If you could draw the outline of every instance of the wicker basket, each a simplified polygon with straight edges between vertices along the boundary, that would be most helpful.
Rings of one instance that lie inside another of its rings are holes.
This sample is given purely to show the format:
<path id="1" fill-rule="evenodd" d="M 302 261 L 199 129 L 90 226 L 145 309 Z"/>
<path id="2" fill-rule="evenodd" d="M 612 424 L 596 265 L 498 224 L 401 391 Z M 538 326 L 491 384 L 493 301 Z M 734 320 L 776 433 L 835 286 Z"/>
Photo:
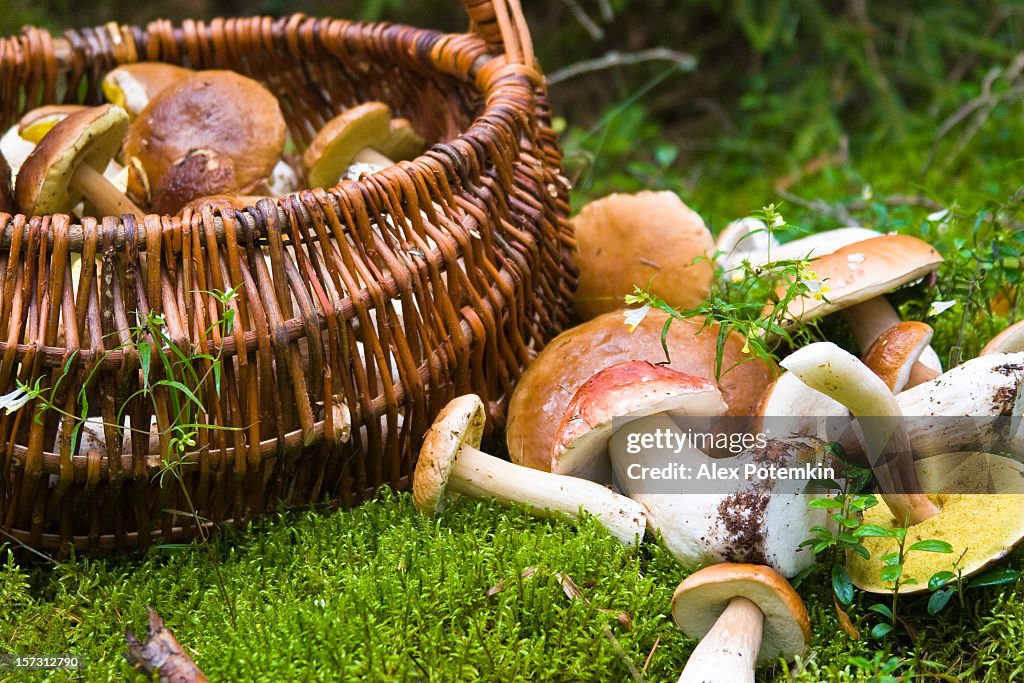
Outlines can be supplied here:
<path id="1" fill-rule="evenodd" d="M 177 218 L 150 214 L 141 225 L 129 217 L 74 221 L 65 215 L 34 217 L 0 215 L 0 319 L 7 329 L 0 344 L 0 393 L 38 382 L 52 408 L 37 399 L 0 418 L 0 537 L 46 551 L 110 551 L 192 538 L 212 524 L 241 521 L 281 504 L 300 505 L 331 498 L 349 506 L 384 484 L 407 489 L 419 444 L 434 414 L 454 395 L 472 391 L 485 397 L 494 425 L 502 426 L 505 402 L 527 362 L 565 324 L 574 278 L 566 189 L 542 80 L 517 2 L 466 1 L 472 32 L 454 35 L 387 24 L 368 24 L 301 16 L 152 23 L 145 28 L 113 25 L 67 32 L 59 39 L 33 27 L 0 42 L 0 125 L 7 128 L 27 109 L 50 102 L 100 102 L 99 80 L 117 64 L 143 60 L 168 61 L 196 68 L 229 68 L 255 78 L 278 95 L 293 141 L 300 152 L 324 123 L 344 108 L 369 100 L 385 101 L 434 145 L 422 156 L 328 190 L 306 191 L 241 211 L 206 209 Z M 194 445 L 177 450 L 172 389 L 156 384 L 187 371 L 197 377 Z M 169 345 L 131 329 L 153 313 L 162 314 Z M 185 351 L 184 364 L 162 375 L 155 349 Z M 235 286 L 239 295 L 223 304 L 213 294 Z M 72 275 L 72 255 L 81 255 L 81 275 Z M 84 438 L 90 423 L 100 439 Z"/>

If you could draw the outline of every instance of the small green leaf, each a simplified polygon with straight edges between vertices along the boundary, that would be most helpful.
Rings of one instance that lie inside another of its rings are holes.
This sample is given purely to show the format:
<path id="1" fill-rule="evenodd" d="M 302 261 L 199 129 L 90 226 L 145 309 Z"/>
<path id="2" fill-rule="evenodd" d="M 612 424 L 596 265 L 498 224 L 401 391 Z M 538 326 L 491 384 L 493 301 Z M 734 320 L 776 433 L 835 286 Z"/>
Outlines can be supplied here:
<path id="1" fill-rule="evenodd" d="M 889 623 L 879 623 L 872 628 L 871 632 L 871 636 L 877 639 L 881 639 L 890 633 L 894 629 Z"/>
<path id="2" fill-rule="evenodd" d="M 834 498 L 817 498 L 812 500 L 808 503 L 808 507 L 812 509 L 831 509 L 835 508 L 837 509 L 842 508 L 842 503 Z"/>
<path id="3" fill-rule="evenodd" d="M 850 605 L 854 596 L 854 586 L 844 566 L 840 564 L 833 564 L 832 568 L 831 577 L 833 590 L 837 599 L 844 605 Z"/>
<path id="4" fill-rule="evenodd" d="M 143 385 L 146 391 L 149 391 L 152 345 L 148 342 L 144 341 L 139 344 L 138 349 L 143 381 Z"/>
<path id="5" fill-rule="evenodd" d="M 870 560 L 870 552 L 867 548 L 862 545 L 851 545 L 848 549 L 854 552 L 861 557 L 866 560 Z"/>
<path id="6" fill-rule="evenodd" d="M 885 565 L 891 566 L 899 563 L 900 557 L 898 552 L 890 552 L 882 555 L 881 559 Z"/>
<path id="7" fill-rule="evenodd" d="M 1014 582 L 1019 578 L 1020 574 L 1018 570 L 1007 567 L 988 571 L 981 574 L 970 581 L 969 587 L 976 588 L 1003 585 Z"/>
<path id="8" fill-rule="evenodd" d="M 903 566 L 898 564 L 895 565 L 887 566 L 882 569 L 880 573 L 880 578 L 886 582 L 895 582 L 903 575 Z"/>
<path id="9" fill-rule="evenodd" d="M 894 619 L 893 618 L 893 613 L 890 608 L 890 607 L 881 603 L 871 605 L 868 609 L 881 615 L 890 620 Z"/>
<path id="10" fill-rule="evenodd" d="M 944 588 L 933 593 L 930 597 L 927 604 L 927 610 L 930 615 L 934 616 L 941 612 L 947 606 L 955 591 L 953 588 Z"/>
<path id="11" fill-rule="evenodd" d="M 916 542 L 909 546 L 908 551 L 915 551 L 937 553 L 953 553 L 953 548 L 951 544 L 945 541 L 934 539 L 928 539 Z"/>
<path id="12" fill-rule="evenodd" d="M 957 577 L 953 572 L 947 571 L 941 571 L 932 575 L 929 580 L 928 585 L 930 590 L 935 591 L 941 588 Z"/>
<path id="13" fill-rule="evenodd" d="M 858 538 L 871 537 L 876 537 L 891 538 L 895 537 L 894 530 L 885 528 L 877 525 L 867 524 L 860 526 L 854 533 Z"/>

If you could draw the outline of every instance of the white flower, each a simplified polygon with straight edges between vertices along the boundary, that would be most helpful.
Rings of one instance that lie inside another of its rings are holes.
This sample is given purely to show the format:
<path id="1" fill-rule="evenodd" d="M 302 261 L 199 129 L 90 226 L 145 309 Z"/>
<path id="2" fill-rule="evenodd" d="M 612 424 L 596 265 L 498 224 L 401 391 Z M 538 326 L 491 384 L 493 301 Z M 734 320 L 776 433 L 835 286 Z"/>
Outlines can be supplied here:
<path id="1" fill-rule="evenodd" d="M 816 279 L 808 279 L 803 281 L 812 297 L 816 300 L 820 300 L 830 291 L 830 287 L 820 280 Z"/>
<path id="2" fill-rule="evenodd" d="M 865 184 L 862 189 L 861 196 L 864 201 L 870 201 L 873 197 L 873 189 L 869 184 Z"/>
<path id="3" fill-rule="evenodd" d="M 958 302 L 955 300 L 949 300 L 947 301 L 936 301 L 932 303 L 928 313 L 928 317 L 934 317 L 955 306 Z"/>
<path id="4" fill-rule="evenodd" d="M 785 225 L 785 220 L 780 214 L 776 214 L 773 219 L 771 226 L 772 228 L 776 228 L 781 227 Z"/>
<path id="5" fill-rule="evenodd" d="M 949 213 L 949 209 L 943 209 L 932 213 L 927 216 L 927 220 L 934 223 L 942 221 L 947 217 Z"/>
<path id="6" fill-rule="evenodd" d="M 18 387 L 10 393 L 0 396 L 0 408 L 2 408 L 9 414 L 18 410 L 31 400 L 32 395 L 22 387 Z"/>
<path id="7" fill-rule="evenodd" d="M 651 309 L 651 305 L 645 305 L 636 309 L 629 309 L 624 312 L 625 323 L 629 326 L 629 331 L 633 332 L 636 328 L 644 319 Z"/>

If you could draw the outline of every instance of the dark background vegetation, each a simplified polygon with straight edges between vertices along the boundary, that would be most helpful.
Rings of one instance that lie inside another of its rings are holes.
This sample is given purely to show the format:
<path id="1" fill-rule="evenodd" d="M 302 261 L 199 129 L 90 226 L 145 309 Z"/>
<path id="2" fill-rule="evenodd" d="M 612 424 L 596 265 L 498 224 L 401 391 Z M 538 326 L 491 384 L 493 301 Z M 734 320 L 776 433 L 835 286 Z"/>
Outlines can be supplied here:
<path id="1" fill-rule="evenodd" d="M 526 10 L 542 65 L 549 74 L 613 51 L 628 54 L 659 47 L 692 54 L 698 59 L 695 70 L 662 60 L 619 66 L 569 78 L 551 86 L 557 110 L 567 121 L 567 164 L 582 193 L 663 185 L 679 191 L 693 191 L 705 214 L 728 211 L 723 221 L 763 205 L 778 182 L 788 183 L 811 167 L 838 166 L 870 145 L 902 144 L 914 135 L 935 136 L 936 126 L 970 98 L 979 95 L 986 71 L 1008 65 L 1024 43 L 1024 6 L 1004 1 L 867 3 L 863 0 L 531 0 L 525 1 Z M 177 0 L 172 3 L 73 2 L 69 0 L 8 0 L 0 17 L 0 34 L 16 33 L 23 24 L 46 25 L 53 30 L 116 21 L 140 24 L 161 16 L 173 19 L 300 12 L 365 20 L 386 20 L 451 31 L 463 30 L 467 22 L 460 2 L 381 0 L 324 2 L 316 0 Z M 905 181 L 934 185 L 960 173 L 971 160 L 961 153 L 938 164 L 919 159 L 919 175 Z M 1019 102 L 1019 93 L 998 92 L 1016 84 L 996 81 L 996 94 Z M 1017 140 L 1002 140 L 1003 149 L 1024 152 Z M 732 204 L 718 199 L 726 192 L 737 198 Z"/>

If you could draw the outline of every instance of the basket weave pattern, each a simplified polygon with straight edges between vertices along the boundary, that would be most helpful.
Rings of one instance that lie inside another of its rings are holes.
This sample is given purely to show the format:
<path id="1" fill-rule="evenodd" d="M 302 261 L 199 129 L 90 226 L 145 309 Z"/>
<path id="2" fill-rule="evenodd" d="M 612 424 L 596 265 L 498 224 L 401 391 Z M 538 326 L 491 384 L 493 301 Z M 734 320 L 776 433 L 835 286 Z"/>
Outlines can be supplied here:
<path id="1" fill-rule="evenodd" d="M 34 28 L 0 42 L 0 126 L 8 127 L 30 108 L 46 103 L 99 103 L 101 77 L 117 64 L 143 60 L 234 70 L 260 81 L 277 95 L 299 152 L 325 122 L 345 108 L 369 100 L 385 101 L 434 145 L 423 156 L 330 189 L 305 191 L 243 211 L 205 209 L 175 217 L 72 219 L 64 215 L 33 217 L 0 215 L 0 393 L 13 392 L 19 382 L 54 388 L 52 402 L 73 415 L 82 411 L 81 394 L 105 437 L 101 449 L 79 441 L 72 452 L 71 421 L 33 401 L 0 419 L 0 535 L 45 550 L 116 551 L 196 536 L 200 522 L 182 511 L 194 510 L 207 523 L 242 520 L 279 504 L 301 505 L 331 497 L 347 505 L 363 499 L 382 483 L 407 489 L 418 445 L 434 414 L 454 395 L 474 391 L 484 398 L 495 424 L 502 425 L 505 402 L 525 364 L 565 323 L 574 280 L 566 184 L 541 77 L 531 63 L 495 53 L 502 34 L 491 2 L 466 2 L 477 33 L 452 35 L 400 26 L 304 17 L 223 19 L 67 31 L 60 39 Z M 175 347 L 222 358 L 223 373 L 201 385 L 205 427 L 184 457 L 179 481 L 158 478 L 168 452 L 166 393 L 143 394 L 139 352 L 127 331 L 151 312 L 161 313 Z M 219 323 L 226 311 L 211 292 L 238 286 L 231 328 Z M 151 437 L 118 433 L 127 415 L 132 426 L 153 425 Z"/>

